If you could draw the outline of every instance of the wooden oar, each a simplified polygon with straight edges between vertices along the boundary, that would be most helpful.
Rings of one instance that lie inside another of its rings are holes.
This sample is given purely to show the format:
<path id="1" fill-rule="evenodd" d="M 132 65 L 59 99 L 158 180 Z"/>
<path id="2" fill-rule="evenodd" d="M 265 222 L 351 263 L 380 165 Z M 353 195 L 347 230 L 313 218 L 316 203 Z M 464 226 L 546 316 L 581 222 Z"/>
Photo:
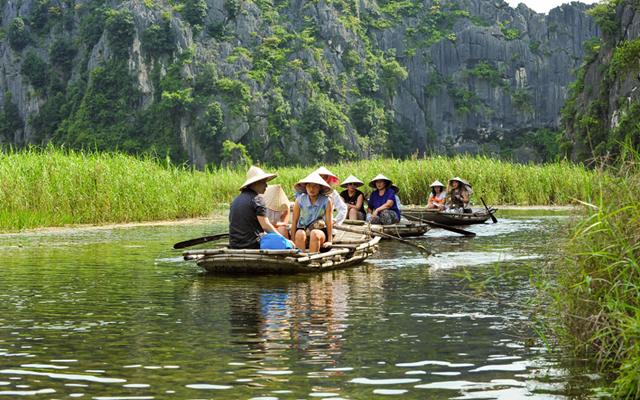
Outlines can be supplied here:
<path id="1" fill-rule="evenodd" d="M 446 230 L 467 236 L 474 237 L 477 233 L 469 231 L 434 222 L 425 220 L 409 215 L 403 215 L 403 217 L 409 220 L 423 223 L 433 227 L 442 229 Z"/>
<path id="2" fill-rule="evenodd" d="M 370 234 L 373 236 L 378 236 L 383 238 L 392 239 L 419 249 L 421 252 L 425 252 L 429 256 L 433 254 L 423 246 L 415 244 L 411 242 L 386 233 L 376 231 L 366 228 L 362 229 L 358 229 L 335 224 L 333 227 L 334 229 L 341 230 L 354 233 L 365 234 Z"/>
<path id="3" fill-rule="evenodd" d="M 180 249 L 200 244 L 225 238 L 229 236 L 229 232 L 208 236 L 202 237 L 181 242 L 174 244 L 173 249 Z"/>
<path id="4" fill-rule="evenodd" d="M 482 202 L 485 207 L 485 208 L 489 214 L 494 224 L 498 222 L 497 219 L 491 212 L 487 206 L 485 202 L 482 197 L 480 198 Z"/>

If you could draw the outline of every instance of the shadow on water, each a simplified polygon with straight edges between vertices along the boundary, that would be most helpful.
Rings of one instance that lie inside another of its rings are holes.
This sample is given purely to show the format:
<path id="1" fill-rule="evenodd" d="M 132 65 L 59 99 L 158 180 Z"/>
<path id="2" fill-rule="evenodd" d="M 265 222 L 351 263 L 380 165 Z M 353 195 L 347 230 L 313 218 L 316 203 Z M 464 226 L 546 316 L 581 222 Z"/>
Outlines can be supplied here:
<path id="1" fill-rule="evenodd" d="M 534 293 L 529 281 L 522 277 L 500 284 L 500 302 L 464 296 L 468 291 L 457 274 L 463 266 L 482 276 L 492 274 L 494 262 L 515 263 L 538 258 L 556 216 L 499 214 L 500 223 L 468 227 L 479 234 L 473 240 L 435 230 L 416 240 L 437 252 L 435 269 L 414 248 L 384 241 L 378 254 L 360 267 L 317 274 L 255 277 L 204 274 L 169 247 L 176 241 L 222 231 L 224 226 L 145 227 L 72 233 L 0 237 L 2 256 L 0 304 L 0 396 L 32 395 L 41 398 L 83 397 L 113 399 L 136 398 L 236 398 L 240 399 L 357 398 L 445 399 L 450 398 L 554 399 L 579 397 L 590 384 L 590 379 L 553 360 L 540 340 L 525 346 L 525 336 L 516 334 L 513 327 L 527 324 L 528 310 L 513 306 Z"/>

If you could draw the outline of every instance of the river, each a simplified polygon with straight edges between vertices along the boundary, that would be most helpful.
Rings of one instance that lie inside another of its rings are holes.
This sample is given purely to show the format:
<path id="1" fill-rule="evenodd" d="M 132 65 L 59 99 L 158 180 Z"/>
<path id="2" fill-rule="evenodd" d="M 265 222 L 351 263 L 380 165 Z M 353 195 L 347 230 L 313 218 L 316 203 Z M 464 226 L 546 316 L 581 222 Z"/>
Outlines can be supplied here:
<path id="1" fill-rule="evenodd" d="M 568 213 L 547 211 L 498 211 L 499 222 L 468 227 L 479 235 L 472 239 L 435 229 L 416 241 L 437 253 L 431 265 L 416 249 L 394 242 L 381 242 L 380 251 L 361 266 L 319 274 L 284 276 L 239 277 L 205 274 L 170 247 L 173 243 L 225 230 L 224 219 L 193 225 L 146 226 L 0 235 L 0 397 L 48 399 L 82 398 L 111 400 L 126 399 L 431 399 L 566 399 L 579 397 L 601 382 L 598 377 L 550 355 L 546 345 L 529 327 L 531 310 L 521 306 L 535 292 L 526 274 L 504 274 L 526 268 L 540 269 L 549 233 Z M 487 283 L 492 295 L 478 296 L 461 277 L 467 271 Z"/>

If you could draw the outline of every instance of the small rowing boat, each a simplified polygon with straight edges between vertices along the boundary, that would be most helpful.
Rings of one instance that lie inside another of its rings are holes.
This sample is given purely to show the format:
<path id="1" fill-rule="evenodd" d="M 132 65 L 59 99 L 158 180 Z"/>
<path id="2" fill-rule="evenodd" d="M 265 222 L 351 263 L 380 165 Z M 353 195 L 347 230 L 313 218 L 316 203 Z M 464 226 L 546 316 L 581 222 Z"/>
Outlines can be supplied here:
<path id="1" fill-rule="evenodd" d="M 187 250 L 182 253 L 185 260 L 196 260 L 197 265 L 210 272 L 265 274 L 287 274 L 322 271 L 353 266 L 362 262 L 377 251 L 380 237 L 362 239 L 356 244 L 354 239 L 349 243 L 334 244 L 329 252 L 321 253 L 301 253 L 296 250 L 268 250 L 234 249 L 223 248 L 217 249 L 209 249 Z"/>
<path id="2" fill-rule="evenodd" d="M 370 228 L 364 221 L 346 220 L 345 219 L 344 224 L 353 226 L 357 229 L 361 229 L 364 233 L 366 228 L 375 231 L 380 232 L 400 238 L 420 236 L 424 235 L 431 227 L 427 224 L 418 222 L 402 221 L 398 224 L 386 225 L 370 225 Z"/>
<path id="3" fill-rule="evenodd" d="M 470 213 L 449 213 L 423 208 L 418 208 L 403 210 L 402 214 L 423 220 L 449 226 L 462 225 L 481 224 L 487 221 L 497 210 L 497 208 L 492 207 L 488 209 L 484 209 Z"/>

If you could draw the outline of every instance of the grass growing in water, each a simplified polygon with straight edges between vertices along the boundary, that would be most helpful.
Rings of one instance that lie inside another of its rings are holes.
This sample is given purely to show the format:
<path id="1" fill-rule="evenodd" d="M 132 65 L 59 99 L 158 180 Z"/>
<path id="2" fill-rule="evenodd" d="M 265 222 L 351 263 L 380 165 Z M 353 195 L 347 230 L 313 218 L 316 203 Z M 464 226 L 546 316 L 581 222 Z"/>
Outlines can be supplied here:
<path id="1" fill-rule="evenodd" d="M 577 355 L 593 360 L 606 372 L 613 372 L 617 377 L 613 388 L 616 398 L 638 398 L 640 394 L 640 159 L 639 153 L 627 147 L 616 174 L 604 174 L 589 187 L 590 195 L 587 218 L 571 228 L 570 238 L 561 250 L 561 256 L 553 266 L 552 276 L 547 280 L 556 282 L 547 292 L 551 295 L 553 308 L 550 312 L 553 317 L 552 325 L 564 344 L 570 346 Z"/>
<path id="2" fill-rule="evenodd" d="M 183 166 L 172 166 L 164 162 L 144 157 L 134 157 L 117 153 L 95 153 L 71 151 L 50 147 L 44 150 L 34 148 L 0 154 L 0 230 L 16 230 L 41 226 L 60 226 L 68 224 L 91 224 L 133 222 L 194 217 L 207 215 L 219 208 L 219 203 L 229 203 L 238 193 L 238 189 L 245 180 L 246 171 L 220 168 L 199 172 Z M 329 166 L 331 171 L 343 180 L 352 173 L 366 183 L 380 173 L 393 180 L 401 189 L 400 196 L 404 204 L 425 204 L 428 197 L 429 185 L 437 179 L 443 182 L 456 176 L 466 179 L 472 184 L 475 191 L 472 201 L 482 196 L 488 204 L 510 204 L 529 205 L 570 204 L 577 198 L 585 198 L 587 185 L 597 176 L 583 167 L 568 163 L 537 165 L 519 165 L 483 157 L 434 157 L 404 161 L 389 159 L 360 161 Z M 293 194 L 293 185 L 318 167 L 298 167 L 266 168 L 266 171 L 280 174 L 272 183 L 281 184 L 288 194 Z"/>

